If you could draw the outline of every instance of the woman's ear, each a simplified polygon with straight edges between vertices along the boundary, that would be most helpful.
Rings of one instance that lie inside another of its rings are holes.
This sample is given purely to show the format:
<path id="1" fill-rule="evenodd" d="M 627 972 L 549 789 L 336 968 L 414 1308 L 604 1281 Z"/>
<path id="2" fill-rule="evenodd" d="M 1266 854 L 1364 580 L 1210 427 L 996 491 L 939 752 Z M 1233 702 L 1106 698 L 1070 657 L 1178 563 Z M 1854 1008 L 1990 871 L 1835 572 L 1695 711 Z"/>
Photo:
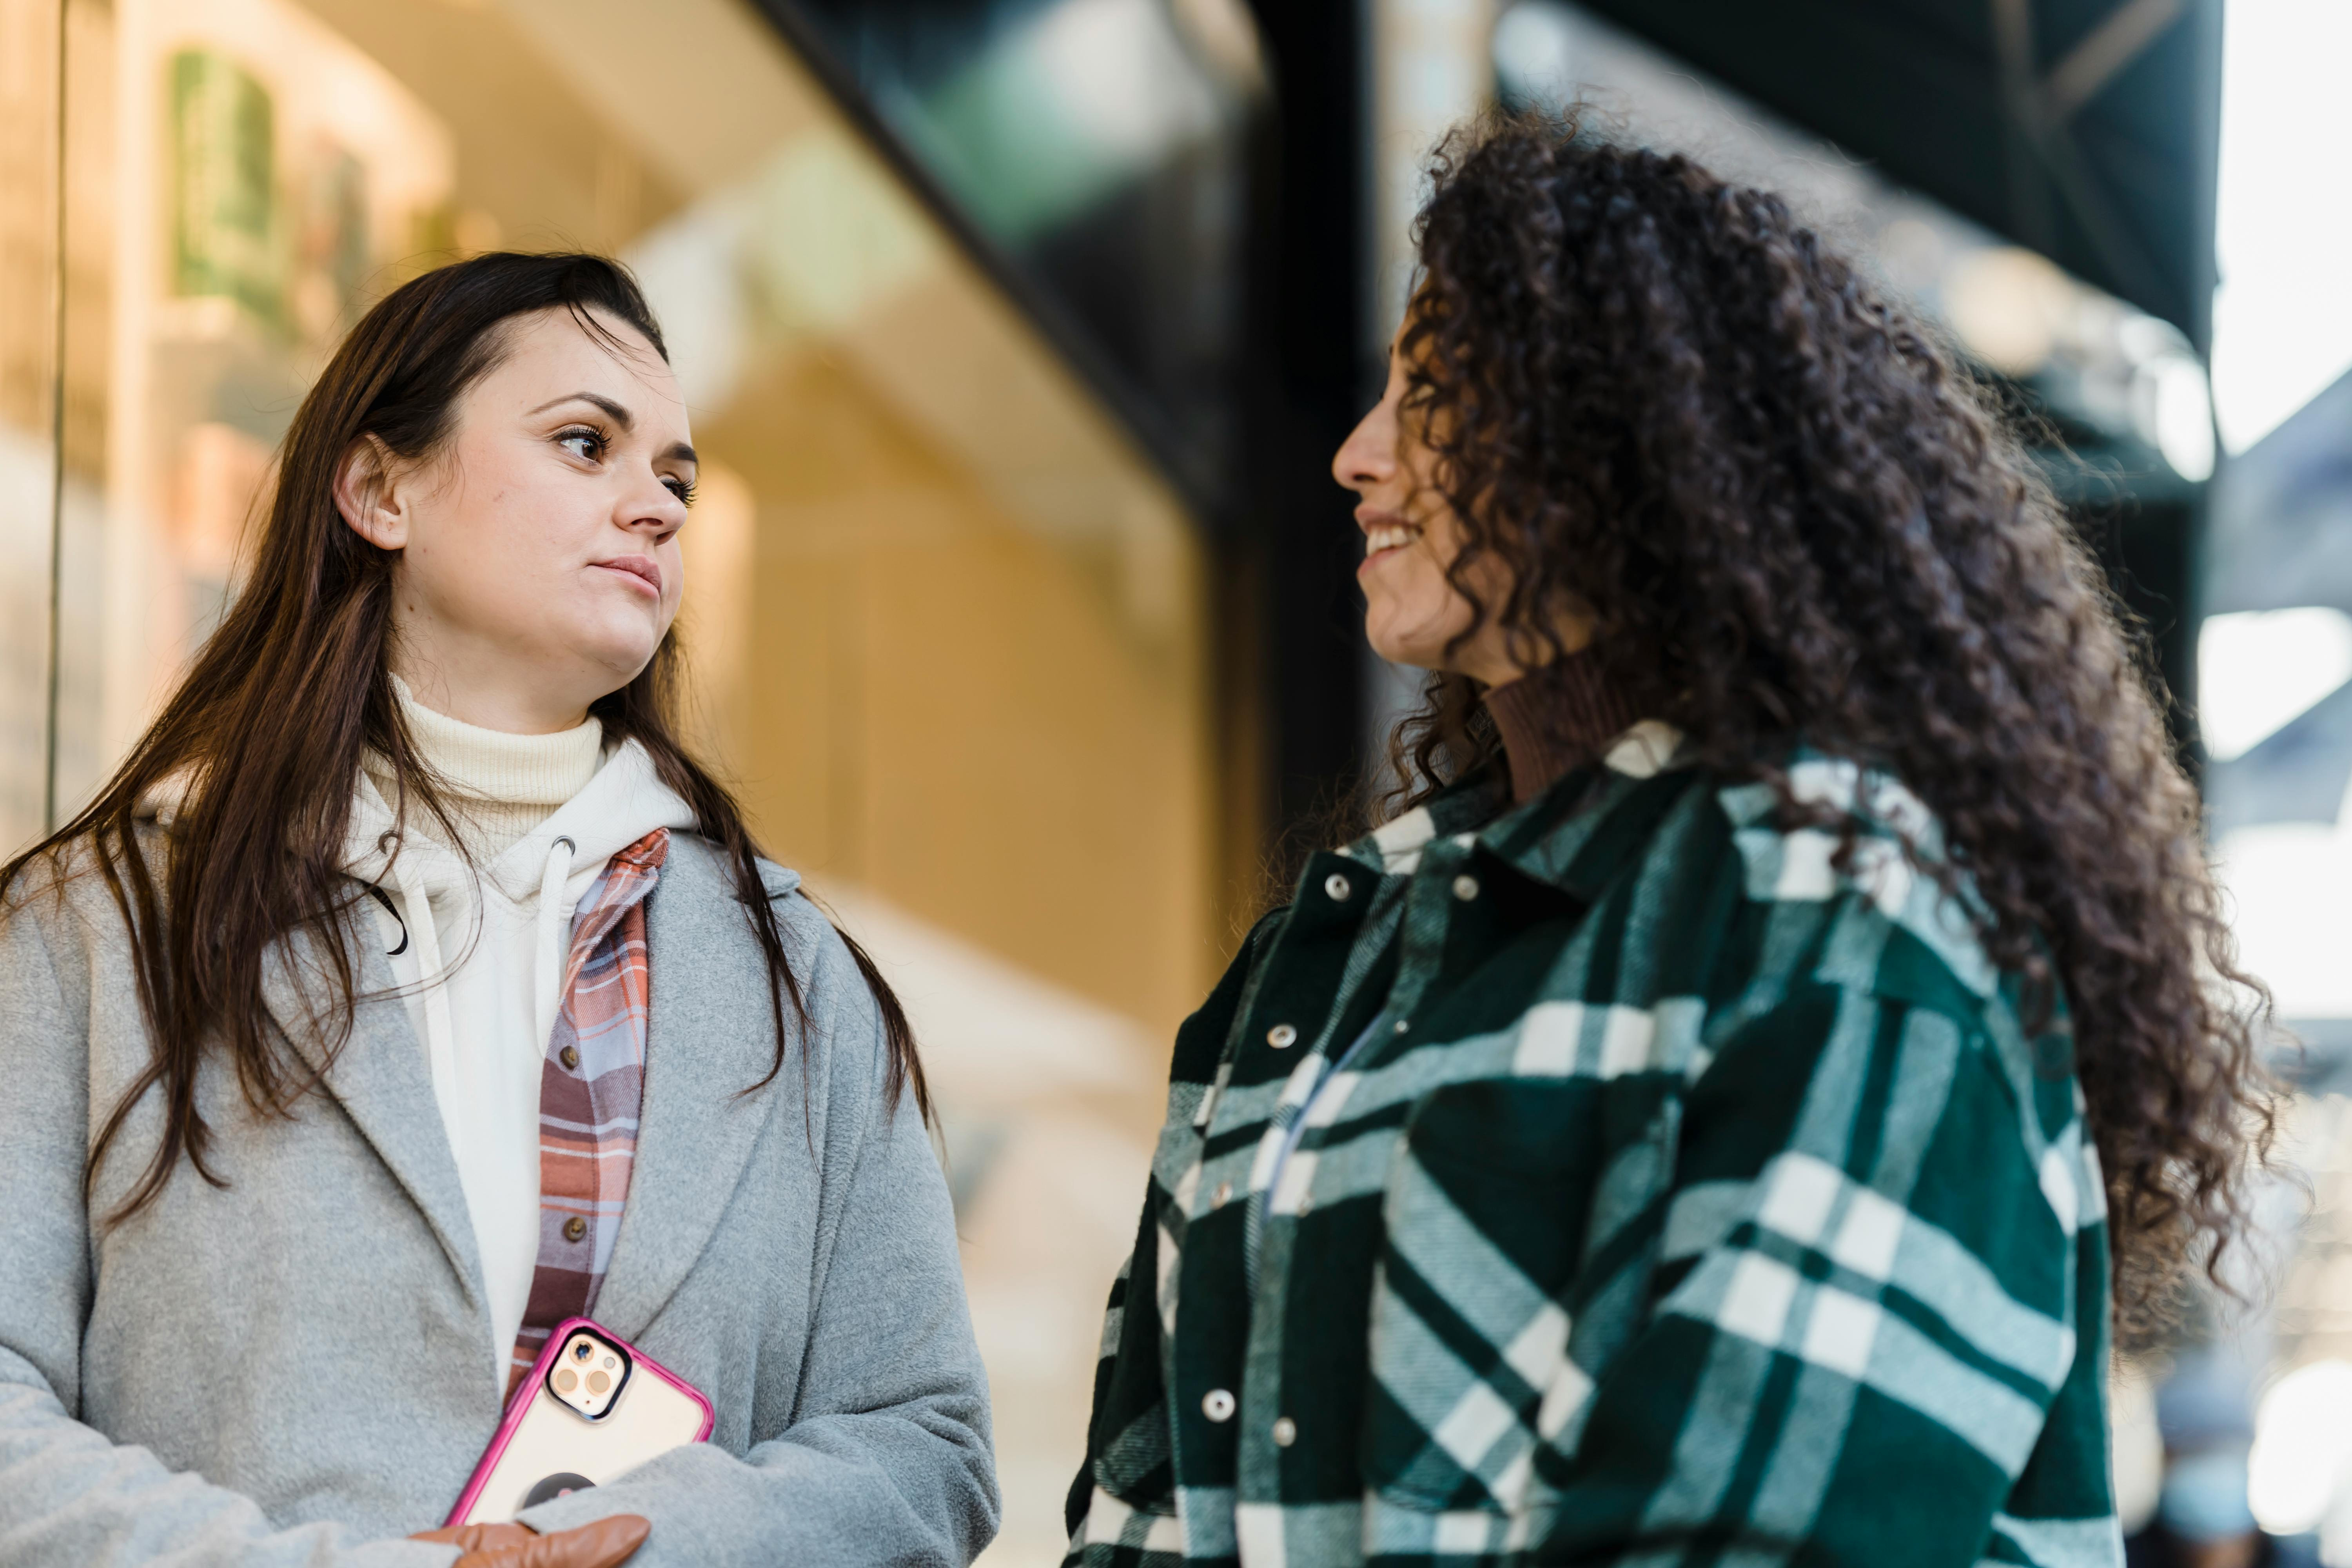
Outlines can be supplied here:
<path id="1" fill-rule="evenodd" d="M 337 469 L 333 488 L 334 500 L 343 520 L 357 533 L 382 550 L 398 551 L 408 543 L 409 520 L 403 486 L 391 453 L 379 437 L 370 433 L 353 442 Z"/>

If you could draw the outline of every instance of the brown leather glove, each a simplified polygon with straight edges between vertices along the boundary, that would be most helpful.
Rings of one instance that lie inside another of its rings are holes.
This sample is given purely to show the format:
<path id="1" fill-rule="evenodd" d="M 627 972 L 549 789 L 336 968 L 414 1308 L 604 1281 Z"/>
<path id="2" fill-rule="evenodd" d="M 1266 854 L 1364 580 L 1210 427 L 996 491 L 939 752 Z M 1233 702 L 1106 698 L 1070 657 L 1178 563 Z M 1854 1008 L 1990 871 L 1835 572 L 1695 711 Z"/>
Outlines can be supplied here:
<path id="1" fill-rule="evenodd" d="M 542 1536 L 518 1523 L 475 1524 L 419 1533 L 409 1539 L 457 1545 L 463 1552 L 452 1568 L 618 1568 L 649 1535 L 650 1522 L 641 1516 L 625 1514 L 608 1517 L 577 1528 Z"/>

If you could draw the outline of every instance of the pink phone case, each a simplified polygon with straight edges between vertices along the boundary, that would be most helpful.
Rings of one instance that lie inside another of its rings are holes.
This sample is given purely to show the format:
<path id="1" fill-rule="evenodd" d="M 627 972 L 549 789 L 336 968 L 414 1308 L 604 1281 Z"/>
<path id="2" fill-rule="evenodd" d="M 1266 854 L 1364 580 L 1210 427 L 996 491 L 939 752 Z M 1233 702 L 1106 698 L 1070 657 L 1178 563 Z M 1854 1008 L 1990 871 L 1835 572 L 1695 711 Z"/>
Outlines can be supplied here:
<path id="1" fill-rule="evenodd" d="M 662 1452 L 709 1437 L 715 1423 L 711 1404 L 699 1391 L 589 1319 L 574 1317 L 555 1328 L 446 1522 L 446 1526 L 510 1521 L 526 1507 L 585 1484 L 600 1485 Z M 593 1420 L 579 1413 L 553 1394 L 549 1383 L 560 1351 L 582 1331 L 625 1355 L 626 1373 L 609 1410 Z"/>

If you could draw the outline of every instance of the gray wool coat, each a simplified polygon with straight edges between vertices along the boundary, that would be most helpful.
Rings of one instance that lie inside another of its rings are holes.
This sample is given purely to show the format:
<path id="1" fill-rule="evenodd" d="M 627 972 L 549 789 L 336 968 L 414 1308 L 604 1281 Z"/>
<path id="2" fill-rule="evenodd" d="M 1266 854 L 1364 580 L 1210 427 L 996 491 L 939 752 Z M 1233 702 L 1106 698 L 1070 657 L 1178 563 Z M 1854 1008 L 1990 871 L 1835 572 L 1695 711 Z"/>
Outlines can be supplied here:
<path id="1" fill-rule="evenodd" d="M 0 1568 L 97 1568 L 151 1563 L 249 1568 L 444 1568 L 454 1550 L 398 1538 L 441 1523 L 499 1422 L 502 1393 L 475 1242 L 420 1045 L 397 996 L 365 998 L 324 1093 L 306 1097 L 291 1120 L 257 1118 L 224 1067 L 199 1077 L 219 1188 L 182 1165 L 155 1205 L 110 1231 L 97 1223 L 135 1183 L 161 1123 L 149 1095 L 84 1203 L 84 1150 L 150 1051 L 119 919 L 99 877 L 83 876 L 0 917 Z M 751 1564 L 965 1564 L 991 1540 L 998 1516 L 985 1385 L 963 1299 L 949 1194 L 911 1101 L 884 1105 L 882 1035 L 872 1001 L 843 944 L 783 870 L 769 876 L 817 1037 L 765 1090 L 742 1095 L 772 1065 L 774 1037 L 760 953 L 709 844 L 677 833 L 648 910 L 652 1004 L 642 1125 L 627 1205 L 594 1316 L 710 1395 L 718 1422 L 710 1443 L 663 1456 L 617 1482 L 532 1509 L 525 1521 L 545 1531 L 628 1510 L 654 1526 L 633 1568 Z M 288 943 L 267 978 L 269 1006 L 298 1050 L 317 1061 Z M 363 991 L 382 994 L 392 981 L 382 953 L 362 942 Z"/>

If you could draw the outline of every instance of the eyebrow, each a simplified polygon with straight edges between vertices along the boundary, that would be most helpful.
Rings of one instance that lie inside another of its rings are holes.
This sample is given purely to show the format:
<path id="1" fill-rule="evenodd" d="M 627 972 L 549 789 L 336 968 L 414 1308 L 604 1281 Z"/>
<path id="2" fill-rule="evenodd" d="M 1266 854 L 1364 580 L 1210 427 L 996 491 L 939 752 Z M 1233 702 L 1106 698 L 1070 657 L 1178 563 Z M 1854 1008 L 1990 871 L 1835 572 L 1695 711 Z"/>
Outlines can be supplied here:
<path id="1" fill-rule="evenodd" d="M 585 402 L 596 407 L 609 417 L 626 434 L 634 428 L 634 417 L 624 405 L 602 395 L 586 391 L 579 391 L 552 399 L 530 411 L 528 416 L 533 416 L 567 402 L 577 401 Z M 659 456 L 671 460 L 699 465 L 696 451 L 690 444 L 682 441 L 674 444 Z"/>

